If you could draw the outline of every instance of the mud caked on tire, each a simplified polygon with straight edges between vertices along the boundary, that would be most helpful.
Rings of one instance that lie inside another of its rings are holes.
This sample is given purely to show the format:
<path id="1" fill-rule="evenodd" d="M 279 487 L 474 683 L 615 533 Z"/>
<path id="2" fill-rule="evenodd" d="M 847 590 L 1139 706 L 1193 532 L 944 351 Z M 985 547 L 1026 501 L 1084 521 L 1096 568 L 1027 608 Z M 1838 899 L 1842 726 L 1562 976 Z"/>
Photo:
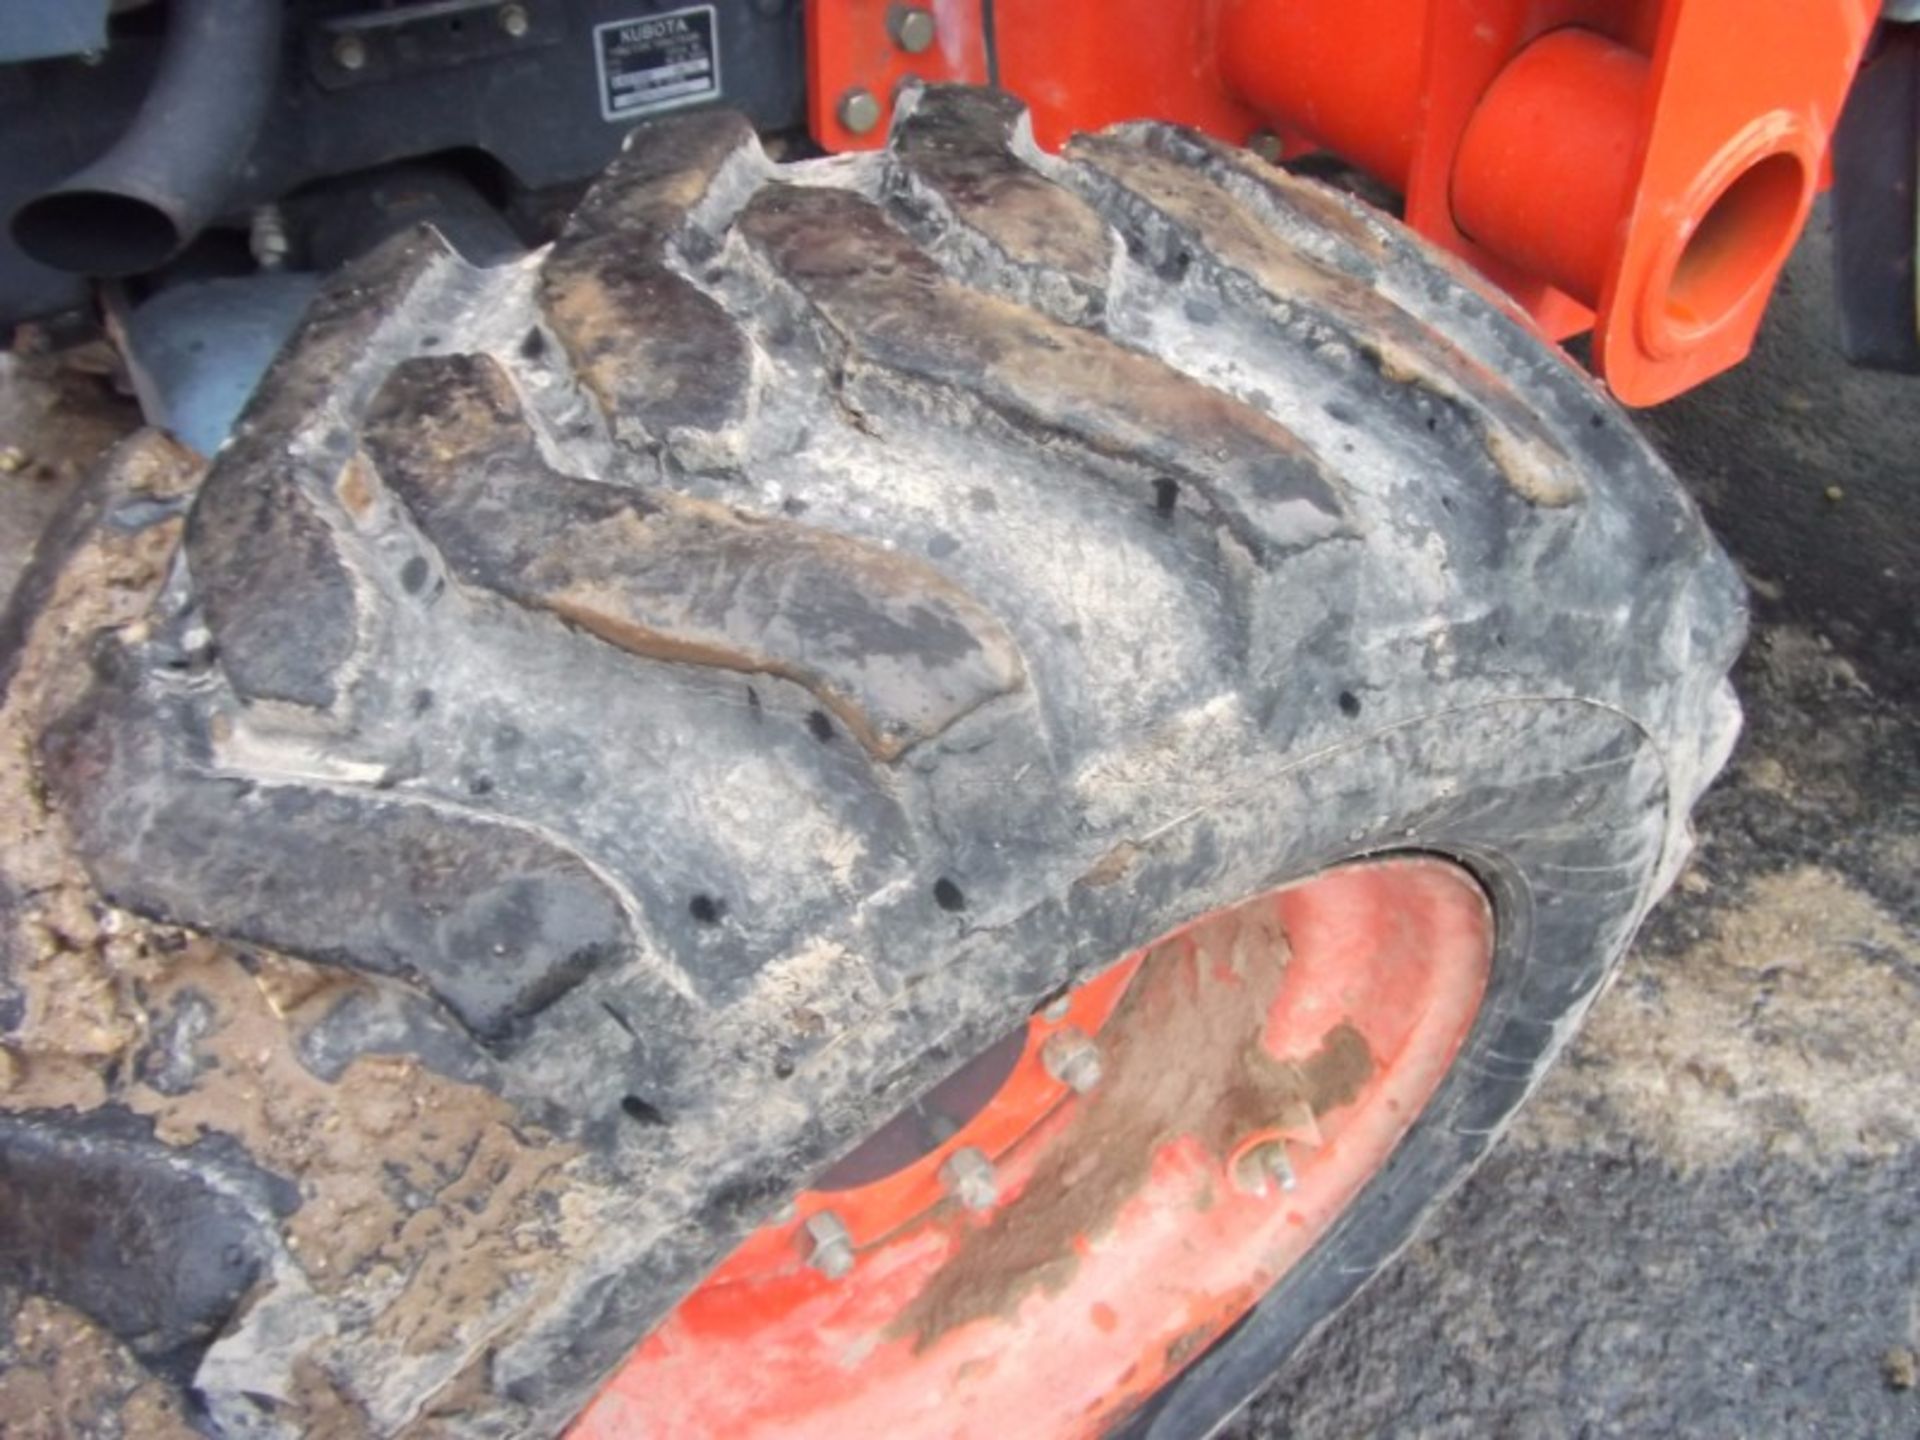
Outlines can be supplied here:
<path id="1" fill-rule="evenodd" d="M 643 128 L 551 247 L 500 269 L 472 269 L 429 233 L 396 240 L 333 283 L 203 479 L 172 560 L 148 566 L 153 602 L 81 647 L 71 620 L 43 611 L 7 702 L 36 770 L 11 888 L 0 1166 L 0 1287 L 79 1317 L 174 1386 L 213 1431 L 554 1433 L 676 1298 L 834 1157 L 1062 988 L 1191 917 L 1354 856 L 1433 851 L 1472 868 L 1499 920 L 1489 991 L 1459 1059 L 1380 1177 L 1235 1334 L 1193 1364 L 1142 1425 L 1189 1435 L 1252 1391 L 1286 1349 L 1334 1310 L 1487 1146 L 1567 1035 L 1686 854 L 1688 808 L 1727 754 L 1738 718 L 1724 677 L 1742 635 L 1740 587 L 1691 505 L 1619 410 L 1498 301 L 1399 227 L 1336 194 L 1181 130 L 1134 124 L 1041 155 L 1012 101 L 979 91 L 922 93 L 882 154 L 775 166 L 737 117 L 698 113 Z M 175 509 L 133 492 L 108 494 L 82 556 L 171 543 Z"/>

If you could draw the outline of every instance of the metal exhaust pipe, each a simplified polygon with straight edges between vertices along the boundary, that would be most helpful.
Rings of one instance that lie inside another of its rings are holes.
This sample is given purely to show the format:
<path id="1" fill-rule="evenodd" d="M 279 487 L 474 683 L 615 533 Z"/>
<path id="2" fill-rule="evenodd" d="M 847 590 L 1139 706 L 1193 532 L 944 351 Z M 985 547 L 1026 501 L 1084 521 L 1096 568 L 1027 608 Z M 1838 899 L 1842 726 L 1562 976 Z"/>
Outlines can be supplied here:
<path id="1" fill-rule="evenodd" d="M 9 225 L 16 245 L 31 258 L 58 270 L 103 277 L 121 277 L 153 270 L 182 249 L 218 214 L 251 152 L 279 75 L 282 16 L 281 0 L 172 0 L 167 31 L 154 80 L 127 131 L 104 155 L 52 189 L 22 204 Z"/>

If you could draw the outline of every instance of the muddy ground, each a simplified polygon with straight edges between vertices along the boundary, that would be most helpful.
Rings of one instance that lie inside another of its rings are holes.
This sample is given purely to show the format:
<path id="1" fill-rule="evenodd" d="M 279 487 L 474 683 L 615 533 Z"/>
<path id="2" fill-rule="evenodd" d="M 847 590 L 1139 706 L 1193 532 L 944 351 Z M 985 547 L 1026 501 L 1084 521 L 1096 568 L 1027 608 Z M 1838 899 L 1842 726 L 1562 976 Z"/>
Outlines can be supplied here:
<path id="1" fill-rule="evenodd" d="M 1445 1206 L 1423 1239 L 1276 1377 L 1274 1388 L 1228 1432 L 1239 1440 L 1350 1436 L 1920 1436 L 1920 926 L 1920 591 L 1913 580 L 1920 527 L 1920 380 L 1847 371 L 1833 346 L 1826 237 L 1817 230 L 1804 245 L 1752 363 L 1646 419 L 1756 587 L 1756 637 L 1737 674 L 1750 725 L 1730 772 L 1699 811 L 1699 854 L 1561 1067 L 1487 1166 Z M 86 462 L 135 418 L 102 377 L 0 358 L 0 594 L 9 589 L 32 537 Z M 52 1385 L 87 1358 L 68 1346 Z M 131 1371 L 114 1382 L 137 1400 L 142 1377 Z"/>
<path id="2" fill-rule="evenodd" d="M 1421 1240 L 1276 1377 L 1273 1388 L 1227 1433 L 1238 1440 L 1348 1437 L 1916 1437 L 1920 1426 L 1920 878 L 1920 379 L 1849 371 L 1835 348 L 1827 235 L 1818 225 L 1803 244 L 1748 367 L 1645 417 L 1648 428 L 1707 510 L 1755 589 L 1755 637 L 1736 674 L 1749 725 L 1730 769 L 1696 814 L 1700 849 L 1567 1057 L 1485 1167 L 1445 1206 Z"/>

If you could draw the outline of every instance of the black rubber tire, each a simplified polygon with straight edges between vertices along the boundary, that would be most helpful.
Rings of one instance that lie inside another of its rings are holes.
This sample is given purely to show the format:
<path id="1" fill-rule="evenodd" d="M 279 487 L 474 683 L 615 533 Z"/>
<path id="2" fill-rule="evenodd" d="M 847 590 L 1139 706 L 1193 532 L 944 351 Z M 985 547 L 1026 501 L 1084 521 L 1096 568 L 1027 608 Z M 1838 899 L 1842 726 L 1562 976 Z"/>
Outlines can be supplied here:
<path id="1" fill-rule="evenodd" d="M 1389 1257 L 1483 1152 L 1567 1036 L 1686 855 L 1688 809 L 1730 748 L 1738 716 L 1724 677 L 1743 635 L 1741 587 L 1695 511 L 1622 413 L 1498 300 L 1389 220 L 1189 132 L 1138 124 L 1040 155 L 1014 103 L 984 91 L 930 90 L 909 105 L 887 153 L 774 167 L 736 117 L 691 115 L 643 128 L 551 249 L 499 270 L 474 271 L 428 234 L 396 241 L 331 287 L 209 471 L 150 619 L 101 640 L 88 693 L 48 726 L 38 752 L 51 814 L 107 902 L 143 917 L 144 966 L 118 990 L 142 1038 L 92 1064 L 92 1101 L 61 1106 L 36 1087 L 35 1002 L 8 1008 L 22 1069 L 0 1126 L 0 1281 L 74 1306 L 184 1386 L 215 1431 L 554 1433 L 677 1295 L 836 1155 L 1054 991 L 1195 915 L 1353 856 L 1417 849 L 1461 858 L 1496 899 L 1500 942 L 1488 1003 L 1441 1094 L 1334 1235 L 1135 1424 L 1160 1436 L 1204 1433 Z M 62 1248 L 83 1182 L 117 1247 Z M 374 1077 L 413 1098 L 384 1130 L 366 1118 Z M 16 953 L 37 901 L 16 885 Z M 260 1091 L 305 1098 L 261 1122 Z"/>

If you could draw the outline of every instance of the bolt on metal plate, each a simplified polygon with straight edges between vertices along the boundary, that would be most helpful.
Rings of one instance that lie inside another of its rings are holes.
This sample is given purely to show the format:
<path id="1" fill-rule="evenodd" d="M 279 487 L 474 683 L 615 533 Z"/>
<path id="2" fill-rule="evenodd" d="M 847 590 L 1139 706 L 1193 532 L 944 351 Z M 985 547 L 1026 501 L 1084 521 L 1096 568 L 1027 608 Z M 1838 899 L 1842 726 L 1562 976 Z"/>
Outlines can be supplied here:
<path id="1" fill-rule="evenodd" d="M 870 90 L 856 88 L 844 93 L 838 108 L 838 117 L 845 128 L 856 134 L 868 134 L 880 123 L 881 111 L 880 103 Z"/>
<path id="2" fill-rule="evenodd" d="M 896 5 L 891 8 L 888 18 L 889 31 L 898 48 L 909 54 L 921 54 L 932 47 L 937 37 L 937 24 L 931 11 L 919 5 Z"/>

